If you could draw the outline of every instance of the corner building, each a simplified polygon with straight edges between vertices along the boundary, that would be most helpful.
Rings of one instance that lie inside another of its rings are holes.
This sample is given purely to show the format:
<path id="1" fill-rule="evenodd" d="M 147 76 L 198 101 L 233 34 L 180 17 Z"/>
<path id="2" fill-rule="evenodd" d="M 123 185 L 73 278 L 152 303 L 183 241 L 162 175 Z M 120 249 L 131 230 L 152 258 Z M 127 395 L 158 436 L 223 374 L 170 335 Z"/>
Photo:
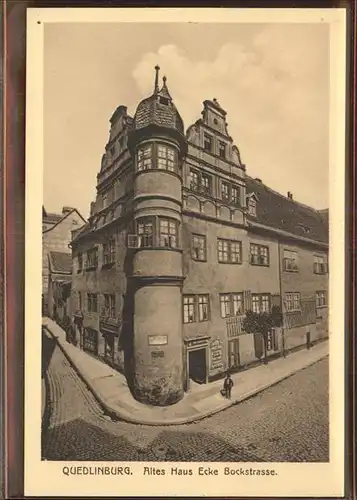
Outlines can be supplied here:
<path id="1" fill-rule="evenodd" d="M 168 405 L 179 401 L 192 384 L 208 382 L 222 376 L 226 370 L 239 370 L 261 361 L 263 349 L 257 335 L 245 333 L 242 326 L 246 310 L 267 311 L 275 304 L 282 308 L 286 317 L 294 313 L 294 321 L 272 332 L 268 352 L 269 356 L 281 355 L 285 348 L 286 331 L 309 327 L 311 321 L 297 302 L 295 311 L 286 311 L 281 268 L 281 236 L 277 220 L 260 223 L 268 209 L 265 203 L 287 198 L 266 188 L 260 181 L 249 178 L 239 152 L 228 132 L 225 112 L 216 99 L 205 101 L 201 118 L 184 132 L 184 124 L 168 90 L 165 77 L 159 87 L 159 68 L 155 67 L 154 93 L 138 105 L 134 118 L 128 116 L 126 106 L 119 106 L 111 118 L 110 136 L 97 179 L 97 194 L 88 223 L 73 234 L 72 318 L 79 346 L 125 373 L 134 397 L 142 402 L 157 405 Z M 307 213 L 312 213 L 324 242 L 315 242 L 312 234 L 309 248 L 319 248 L 327 260 L 328 236 L 326 220 L 313 209 L 306 206 Z M 299 235 L 287 233 L 288 240 L 300 245 Z M 289 199 L 289 211 L 301 205 Z M 317 284 L 327 292 L 327 274 L 323 273 L 326 282 Z M 264 189 L 268 194 L 261 203 L 259 189 Z M 311 290 L 314 286 L 314 277 L 311 271 Z"/>

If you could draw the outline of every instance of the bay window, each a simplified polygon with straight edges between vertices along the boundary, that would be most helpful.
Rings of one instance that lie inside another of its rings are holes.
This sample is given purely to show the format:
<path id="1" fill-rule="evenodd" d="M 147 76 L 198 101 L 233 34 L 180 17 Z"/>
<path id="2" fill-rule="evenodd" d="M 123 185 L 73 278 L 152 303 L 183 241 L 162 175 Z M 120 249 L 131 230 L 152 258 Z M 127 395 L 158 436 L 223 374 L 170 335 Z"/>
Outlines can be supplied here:
<path id="1" fill-rule="evenodd" d="M 143 217 L 136 220 L 137 234 L 139 237 L 139 245 L 141 248 L 158 247 L 178 248 L 178 240 L 179 222 L 174 219 L 164 217 L 150 216 L 148 217 Z"/>
<path id="2" fill-rule="evenodd" d="M 177 153 L 176 149 L 170 146 L 163 144 L 152 143 L 151 144 L 140 147 L 137 152 L 137 170 L 142 171 L 154 169 L 167 170 L 173 172 L 177 172 L 178 168 Z"/>

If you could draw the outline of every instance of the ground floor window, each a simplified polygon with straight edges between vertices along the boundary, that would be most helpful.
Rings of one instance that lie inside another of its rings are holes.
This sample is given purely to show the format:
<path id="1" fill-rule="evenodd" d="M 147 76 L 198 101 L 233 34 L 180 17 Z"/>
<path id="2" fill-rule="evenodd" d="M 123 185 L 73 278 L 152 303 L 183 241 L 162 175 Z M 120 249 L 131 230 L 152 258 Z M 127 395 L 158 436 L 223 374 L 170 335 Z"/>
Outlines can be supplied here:
<path id="1" fill-rule="evenodd" d="M 316 294 L 316 307 L 323 307 L 327 305 L 327 301 L 326 292 L 324 291 L 317 291 Z"/>
<path id="2" fill-rule="evenodd" d="M 84 333 L 84 339 L 83 346 L 84 350 L 86 350 L 95 354 L 97 354 L 98 350 L 98 333 L 96 330 L 89 328 L 85 328 Z"/>

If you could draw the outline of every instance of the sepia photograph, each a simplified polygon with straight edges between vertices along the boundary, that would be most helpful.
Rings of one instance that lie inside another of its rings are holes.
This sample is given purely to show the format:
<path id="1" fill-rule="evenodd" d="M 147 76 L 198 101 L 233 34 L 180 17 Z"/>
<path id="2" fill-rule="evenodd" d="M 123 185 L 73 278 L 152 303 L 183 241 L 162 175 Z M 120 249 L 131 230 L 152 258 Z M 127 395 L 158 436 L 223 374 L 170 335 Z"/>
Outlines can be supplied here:
<path id="1" fill-rule="evenodd" d="M 122 21 L 118 19 L 105 22 L 45 22 L 40 26 L 43 45 L 41 83 L 42 107 L 41 200 L 36 199 L 36 217 L 41 203 L 42 237 L 39 259 L 41 306 L 40 338 L 41 390 L 37 402 L 41 406 L 40 461 L 61 463 L 62 479 L 76 474 L 70 462 L 86 462 L 88 475 L 132 475 L 131 462 L 141 463 L 142 476 L 211 476 L 221 463 L 222 480 L 241 475 L 279 475 L 273 463 L 328 464 L 331 459 L 331 335 L 344 340 L 344 332 L 331 328 L 331 191 L 338 190 L 331 178 L 331 136 L 332 52 L 330 22 L 243 21 L 189 22 Z M 257 466 L 248 474 L 247 463 Z"/>

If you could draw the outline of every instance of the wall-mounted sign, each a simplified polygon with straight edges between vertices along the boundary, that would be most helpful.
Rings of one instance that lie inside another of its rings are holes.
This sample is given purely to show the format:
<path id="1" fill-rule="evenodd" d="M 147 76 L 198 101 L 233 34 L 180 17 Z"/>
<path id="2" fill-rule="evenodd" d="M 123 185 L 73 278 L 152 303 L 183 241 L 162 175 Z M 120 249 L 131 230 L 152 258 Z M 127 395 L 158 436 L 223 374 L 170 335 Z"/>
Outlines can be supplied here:
<path id="1" fill-rule="evenodd" d="M 163 358 L 164 356 L 164 352 L 162 351 L 152 351 L 151 355 L 153 359 L 159 358 Z"/>
<path id="2" fill-rule="evenodd" d="M 168 343 L 168 339 L 167 335 L 149 335 L 148 340 L 149 345 L 155 346 L 160 345 L 165 345 Z"/>
<path id="3" fill-rule="evenodd" d="M 210 350 L 211 356 L 211 370 L 215 370 L 223 368 L 223 355 L 222 342 L 218 339 L 211 342 Z"/>

